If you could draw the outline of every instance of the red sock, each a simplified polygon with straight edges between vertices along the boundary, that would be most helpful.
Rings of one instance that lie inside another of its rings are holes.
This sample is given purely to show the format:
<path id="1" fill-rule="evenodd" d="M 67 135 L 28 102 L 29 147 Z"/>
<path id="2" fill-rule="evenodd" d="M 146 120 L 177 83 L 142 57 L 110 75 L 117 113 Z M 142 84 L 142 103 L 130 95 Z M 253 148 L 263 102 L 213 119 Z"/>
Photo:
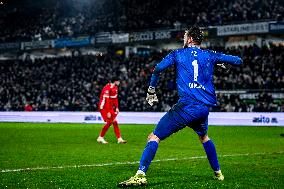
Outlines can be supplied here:
<path id="1" fill-rule="evenodd" d="M 120 132 L 117 121 L 114 121 L 113 124 L 115 134 L 117 138 L 120 138 L 121 136 Z"/>
<path id="2" fill-rule="evenodd" d="M 107 122 L 102 129 L 100 135 L 100 137 L 104 137 L 105 134 L 111 125 L 111 122 Z"/>

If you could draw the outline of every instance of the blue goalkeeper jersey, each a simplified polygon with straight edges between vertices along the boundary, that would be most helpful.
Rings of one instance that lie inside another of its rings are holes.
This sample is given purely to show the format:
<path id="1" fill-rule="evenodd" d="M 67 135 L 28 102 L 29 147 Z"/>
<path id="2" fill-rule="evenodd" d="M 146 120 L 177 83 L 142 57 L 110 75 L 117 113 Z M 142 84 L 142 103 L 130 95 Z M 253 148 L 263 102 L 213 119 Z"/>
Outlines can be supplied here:
<path id="1" fill-rule="evenodd" d="M 198 101 L 203 103 L 209 106 L 216 106 L 217 101 L 213 81 L 213 76 L 214 66 L 218 63 L 228 63 L 233 65 L 237 65 L 242 64 L 242 59 L 237 56 L 227 55 L 213 51 L 209 50 L 204 50 L 197 47 L 187 47 L 189 48 L 178 49 L 173 51 L 166 56 L 155 68 L 151 78 L 150 86 L 156 87 L 159 78 L 159 74 L 170 66 L 174 65 L 176 69 L 176 81 L 179 98 L 179 101 L 185 101 L 183 102 L 192 101 Z"/>

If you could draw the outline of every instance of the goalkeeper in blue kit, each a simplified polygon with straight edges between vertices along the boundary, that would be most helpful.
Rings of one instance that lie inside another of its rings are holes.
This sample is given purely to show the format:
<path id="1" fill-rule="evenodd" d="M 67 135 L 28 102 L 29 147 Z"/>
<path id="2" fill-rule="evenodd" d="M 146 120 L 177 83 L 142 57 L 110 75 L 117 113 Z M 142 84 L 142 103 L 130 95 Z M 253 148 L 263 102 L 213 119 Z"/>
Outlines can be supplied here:
<path id="1" fill-rule="evenodd" d="M 139 168 L 136 175 L 125 181 L 119 183 L 118 187 L 138 186 L 147 185 L 146 173 L 152 160 L 153 160 L 157 150 L 159 142 L 165 139 L 174 133 L 188 126 L 196 132 L 203 146 L 210 164 L 214 172 L 214 178 L 218 180 L 224 180 L 224 177 L 221 171 L 217 156 L 216 150 L 213 142 L 209 137 L 207 133 L 208 129 L 208 122 L 209 108 L 216 105 L 217 103 L 213 81 L 213 76 L 214 66 L 218 64 L 225 66 L 221 63 L 228 63 L 234 65 L 242 64 L 242 59 L 236 56 L 228 55 L 209 50 L 203 50 L 199 48 L 203 39 L 203 34 L 199 27 L 193 26 L 185 31 L 184 38 L 184 48 L 175 50 L 170 53 L 156 66 L 151 78 L 146 99 L 148 103 L 152 106 L 158 99 L 155 93 L 155 89 L 159 78 L 159 74 L 169 67 L 174 65 L 176 70 L 176 81 L 179 98 L 178 102 L 162 117 L 152 133 L 148 137 L 148 141 L 141 158 Z"/>

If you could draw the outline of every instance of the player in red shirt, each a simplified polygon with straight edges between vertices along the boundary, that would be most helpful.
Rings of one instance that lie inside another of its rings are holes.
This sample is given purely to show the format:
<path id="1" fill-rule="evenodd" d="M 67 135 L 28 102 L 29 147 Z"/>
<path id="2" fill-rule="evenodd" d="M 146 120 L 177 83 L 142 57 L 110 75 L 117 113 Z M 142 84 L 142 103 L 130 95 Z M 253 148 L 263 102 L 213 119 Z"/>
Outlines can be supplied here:
<path id="1" fill-rule="evenodd" d="M 104 144 L 105 144 L 109 143 L 104 139 L 104 136 L 111 125 L 113 125 L 115 134 L 119 143 L 126 143 L 127 141 L 122 139 L 116 118 L 119 112 L 118 103 L 118 87 L 120 83 L 119 79 L 116 77 L 111 78 L 111 82 L 104 86 L 100 96 L 99 109 L 100 112 L 103 118 L 106 123 L 102 129 L 98 138 L 97 137 L 97 142 Z"/>

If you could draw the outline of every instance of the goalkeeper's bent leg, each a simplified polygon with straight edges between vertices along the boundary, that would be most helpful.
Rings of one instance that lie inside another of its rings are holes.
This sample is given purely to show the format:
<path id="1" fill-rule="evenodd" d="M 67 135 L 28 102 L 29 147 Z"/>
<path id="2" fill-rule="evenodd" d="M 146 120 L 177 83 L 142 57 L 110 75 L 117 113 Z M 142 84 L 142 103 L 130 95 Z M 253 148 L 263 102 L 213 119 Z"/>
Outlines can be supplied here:
<path id="1" fill-rule="evenodd" d="M 149 140 L 142 154 L 142 156 L 140 160 L 139 170 L 144 172 L 145 173 L 146 173 L 151 163 L 155 156 L 156 152 L 158 148 L 158 144 L 160 140 L 157 136 L 151 133 L 149 139 Z"/>
<path id="2" fill-rule="evenodd" d="M 215 172 L 220 170 L 220 166 L 218 160 L 215 146 L 213 142 L 209 138 L 209 140 L 203 143 L 202 142 L 205 151 L 207 155 L 207 157 L 212 168 Z"/>

